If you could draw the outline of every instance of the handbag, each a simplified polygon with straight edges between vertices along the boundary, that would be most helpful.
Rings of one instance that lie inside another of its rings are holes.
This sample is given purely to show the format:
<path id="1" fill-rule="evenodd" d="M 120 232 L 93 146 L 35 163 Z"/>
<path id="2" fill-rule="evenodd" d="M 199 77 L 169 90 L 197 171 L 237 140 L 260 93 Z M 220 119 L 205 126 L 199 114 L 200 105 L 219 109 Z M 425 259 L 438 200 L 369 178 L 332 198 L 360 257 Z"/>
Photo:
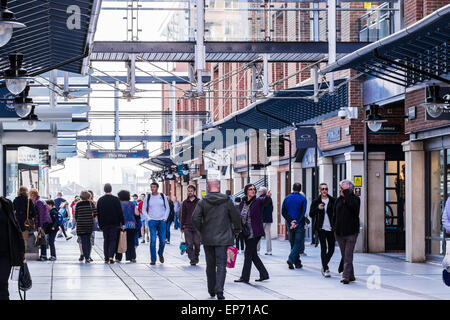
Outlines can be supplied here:
<path id="1" fill-rule="evenodd" d="M 45 232 L 44 232 L 42 228 L 38 231 L 35 243 L 35 246 L 38 247 L 42 246 L 46 246 Z"/>
<path id="2" fill-rule="evenodd" d="M 126 253 L 127 249 L 127 244 L 126 231 L 122 230 L 120 231 L 118 247 L 117 249 L 117 253 Z"/>
<path id="3" fill-rule="evenodd" d="M 20 268 L 18 283 L 19 293 L 21 300 L 26 300 L 26 291 L 30 290 L 32 287 L 32 281 L 30 273 L 26 262 Z M 23 297 L 22 298 L 21 291 L 25 292 Z"/>
<path id="4" fill-rule="evenodd" d="M 27 197 L 27 217 L 24 223 L 25 228 L 29 231 L 31 232 L 35 231 L 36 227 L 35 222 L 33 218 L 31 220 L 29 217 L 29 205 L 30 201 Z"/>

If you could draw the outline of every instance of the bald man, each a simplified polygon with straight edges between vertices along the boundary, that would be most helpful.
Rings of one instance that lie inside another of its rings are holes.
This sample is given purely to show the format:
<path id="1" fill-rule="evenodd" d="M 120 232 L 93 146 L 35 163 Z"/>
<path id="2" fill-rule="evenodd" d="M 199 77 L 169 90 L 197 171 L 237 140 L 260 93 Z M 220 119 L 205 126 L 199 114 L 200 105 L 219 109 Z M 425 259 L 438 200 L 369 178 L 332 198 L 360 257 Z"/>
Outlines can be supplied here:
<path id="1" fill-rule="evenodd" d="M 207 267 L 206 268 L 208 291 L 211 297 L 216 297 L 220 300 L 226 299 L 223 294 L 226 274 L 227 251 L 227 247 L 233 245 L 235 236 L 241 232 L 241 223 L 240 214 L 234 205 L 232 201 L 227 195 L 220 193 L 220 182 L 217 180 L 207 180 L 207 186 L 208 194 L 199 201 L 192 216 L 192 222 L 194 226 L 201 234 L 202 241 L 204 248 Z"/>

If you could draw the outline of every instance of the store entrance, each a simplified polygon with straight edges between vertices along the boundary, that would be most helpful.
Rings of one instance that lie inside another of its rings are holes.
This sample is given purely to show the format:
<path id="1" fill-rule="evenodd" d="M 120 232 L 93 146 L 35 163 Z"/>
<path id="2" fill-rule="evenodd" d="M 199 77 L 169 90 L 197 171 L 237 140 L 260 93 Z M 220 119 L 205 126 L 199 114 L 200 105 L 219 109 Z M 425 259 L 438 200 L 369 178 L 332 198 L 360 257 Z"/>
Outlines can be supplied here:
<path id="1" fill-rule="evenodd" d="M 385 161 L 385 247 L 386 251 L 405 251 L 405 246 L 404 214 L 405 210 L 405 161 Z"/>

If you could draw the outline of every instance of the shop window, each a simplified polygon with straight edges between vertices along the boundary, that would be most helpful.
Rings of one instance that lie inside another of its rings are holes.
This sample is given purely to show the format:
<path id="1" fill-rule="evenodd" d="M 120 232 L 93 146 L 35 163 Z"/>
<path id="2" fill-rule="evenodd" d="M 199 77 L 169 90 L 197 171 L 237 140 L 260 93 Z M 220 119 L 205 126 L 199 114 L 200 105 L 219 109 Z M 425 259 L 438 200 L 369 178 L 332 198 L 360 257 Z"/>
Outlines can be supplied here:
<path id="1" fill-rule="evenodd" d="M 385 246 L 387 251 L 396 250 L 405 250 L 405 245 L 404 217 L 405 207 L 405 161 L 385 161 Z"/>

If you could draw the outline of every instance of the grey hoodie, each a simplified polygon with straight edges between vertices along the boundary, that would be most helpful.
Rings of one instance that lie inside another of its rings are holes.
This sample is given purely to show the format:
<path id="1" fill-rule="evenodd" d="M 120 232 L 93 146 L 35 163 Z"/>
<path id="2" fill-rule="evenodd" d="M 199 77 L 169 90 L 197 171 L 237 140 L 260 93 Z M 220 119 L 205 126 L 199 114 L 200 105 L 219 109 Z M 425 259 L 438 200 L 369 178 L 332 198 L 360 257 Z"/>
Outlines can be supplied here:
<path id="1" fill-rule="evenodd" d="M 240 214 L 229 197 L 227 195 L 220 193 L 209 193 L 198 202 L 192 217 L 192 222 L 195 228 L 201 233 L 202 243 L 209 246 L 230 246 L 234 244 L 234 236 L 238 234 L 241 230 L 241 223 Z"/>

